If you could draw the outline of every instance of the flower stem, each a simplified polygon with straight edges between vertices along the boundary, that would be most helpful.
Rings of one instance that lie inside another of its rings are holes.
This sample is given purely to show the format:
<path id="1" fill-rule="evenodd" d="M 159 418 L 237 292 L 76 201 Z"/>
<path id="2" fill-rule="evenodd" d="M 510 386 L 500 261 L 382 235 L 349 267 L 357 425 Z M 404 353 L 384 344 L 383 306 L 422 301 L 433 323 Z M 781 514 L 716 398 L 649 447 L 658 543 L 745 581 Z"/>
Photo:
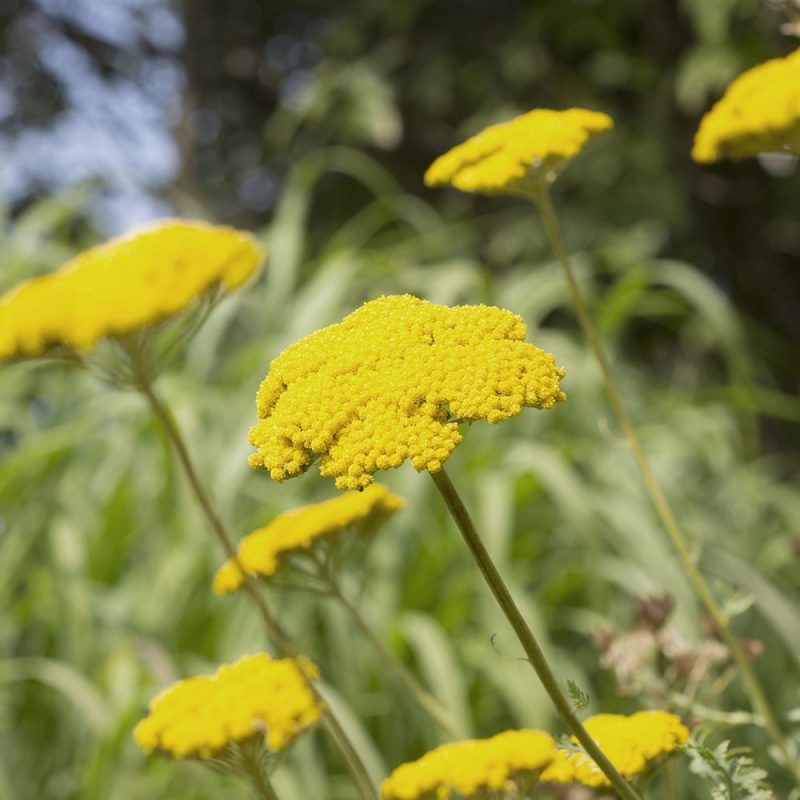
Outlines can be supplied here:
<path id="1" fill-rule="evenodd" d="M 252 775 L 251 780 L 257 796 L 260 800 L 278 800 L 278 797 L 269 780 L 263 775 L 253 776 Z"/>
<path id="2" fill-rule="evenodd" d="M 253 788 L 256 796 L 260 800 L 278 800 L 278 796 L 266 774 L 260 759 L 256 756 L 247 755 L 243 759 L 242 765 Z"/>
<path id="3" fill-rule="evenodd" d="M 330 584 L 331 595 L 344 607 L 364 636 L 381 656 L 388 667 L 406 687 L 418 703 L 439 725 L 450 737 L 457 741 L 467 736 L 452 719 L 448 712 L 431 693 L 426 690 L 409 669 L 401 662 L 372 630 L 356 606 L 347 599 L 336 582 L 331 579 Z"/>
<path id="4" fill-rule="evenodd" d="M 665 789 L 667 796 L 667 800 L 679 800 L 678 784 L 677 777 L 676 766 L 673 759 L 668 759 L 664 767 L 665 772 L 664 777 Z"/>
<path id="5" fill-rule="evenodd" d="M 268 633 L 277 648 L 284 657 L 297 657 L 301 651 L 273 614 L 254 579 L 242 568 L 232 539 L 224 524 L 214 508 L 193 463 L 180 430 L 166 406 L 155 392 L 149 377 L 144 370 L 138 370 L 136 380 L 137 387 L 147 400 L 154 415 L 160 424 L 177 457 L 178 462 L 211 528 L 227 556 L 239 569 L 244 577 L 244 588 L 254 603 Z M 377 800 L 377 792 L 358 754 L 329 707 L 320 722 L 333 741 L 355 785 L 362 800 Z M 319 699 L 316 689 L 309 683 L 310 688 Z"/>
<path id="6" fill-rule="evenodd" d="M 436 473 L 429 473 L 442 496 L 486 582 L 521 643 L 530 663 L 566 725 L 608 779 L 616 792 L 625 800 L 640 800 L 639 796 L 618 772 L 588 733 L 563 692 L 539 644 L 515 603 L 506 585 L 479 536 L 466 508 L 444 469 Z"/>
<path id="7" fill-rule="evenodd" d="M 726 644 L 743 678 L 753 706 L 761 716 L 765 727 L 784 759 L 784 764 L 800 783 L 800 765 L 791 757 L 782 733 L 765 693 L 751 664 L 732 631 L 728 616 L 720 607 L 690 553 L 688 542 L 677 521 L 646 456 L 634 424 L 623 403 L 609 364 L 590 317 L 563 242 L 559 224 L 547 188 L 543 188 L 532 197 L 540 212 L 551 244 L 563 269 L 581 327 L 602 373 L 607 395 L 642 478 L 647 492 L 668 535 L 678 558 L 694 590 Z"/>

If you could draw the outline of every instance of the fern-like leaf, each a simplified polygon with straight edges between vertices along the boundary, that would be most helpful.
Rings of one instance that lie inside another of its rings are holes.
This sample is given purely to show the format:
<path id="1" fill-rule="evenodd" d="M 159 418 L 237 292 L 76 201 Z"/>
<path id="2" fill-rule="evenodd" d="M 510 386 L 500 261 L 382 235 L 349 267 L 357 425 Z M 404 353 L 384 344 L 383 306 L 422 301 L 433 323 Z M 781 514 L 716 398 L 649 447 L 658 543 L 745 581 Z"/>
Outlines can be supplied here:
<path id="1" fill-rule="evenodd" d="M 582 690 L 574 680 L 568 678 L 567 683 L 568 693 L 573 706 L 574 710 L 579 714 L 586 710 L 590 703 L 590 696 Z"/>
<path id="2" fill-rule="evenodd" d="M 714 800 L 774 800 L 773 791 L 764 780 L 767 776 L 766 771 L 757 766 L 750 757 L 748 748 L 731 748 L 729 740 L 724 741 L 712 748 L 705 743 L 709 733 L 695 732 L 685 746 L 685 751 L 689 757 L 689 768 L 695 774 L 711 782 L 710 797 Z"/>

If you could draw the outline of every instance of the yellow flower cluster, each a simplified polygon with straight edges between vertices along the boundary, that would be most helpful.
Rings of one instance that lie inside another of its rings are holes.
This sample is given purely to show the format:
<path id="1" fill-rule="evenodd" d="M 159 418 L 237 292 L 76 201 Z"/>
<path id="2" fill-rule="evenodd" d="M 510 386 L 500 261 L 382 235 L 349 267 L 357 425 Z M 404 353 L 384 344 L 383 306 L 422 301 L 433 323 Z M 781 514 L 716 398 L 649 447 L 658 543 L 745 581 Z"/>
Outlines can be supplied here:
<path id="1" fill-rule="evenodd" d="M 764 152 L 786 152 L 800 155 L 800 48 L 784 58 L 772 59 L 745 72 L 731 83 L 723 96 L 702 120 L 695 139 L 692 156 L 697 162 L 708 163 L 724 159 L 742 159 Z"/>
<path id="2" fill-rule="evenodd" d="M 256 736 L 263 737 L 270 751 L 279 752 L 317 722 L 324 710 L 307 682 L 317 676 L 316 667 L 305 658 L 272 660 L 266 653 L 243 657 L 233 665 L 223 665 L 213 676 L 199 676 L 180 681 L 155 698 L 151 703 L 149 715 L 135 726 L 134 737 L 139 746 L 146 754 L 158 750 L 177 758 L 212 758 L 227 746 Z"/>
<path id="3" fill-rule="evenodd" d="M 629 779 L 644 771 L 650 762 L 662 755 L 670 753 L 688 740 L 689 732 L 676 715 L 663 711 L 642 711 L 629 716 L 614 714 L 598 714 L 586 720 L 585 728 L 622 776 Z M 592 759 L 584 755 L 559 749 L 556 759 L 542 774 L 541 780 L 562 783 L 577 782 L 589 787 L 607 787 L 611 784 Z"/>
<path id="4" fill-rule="evenodd" d="M 286 558 L 293 553 L 309 551 L 316 543 L 336 537 L 346 530 L 355 530 L 363 534 L 370 533 L 386 519 L 402 508 L 405 502 L 382 485 L 374 484 L 362 492 L 350 492 L 321 503 L 311 505 L 279 515 L 268 525 L 246 536 L 239 545 L 238 556 L 241 566 L 249 573 L 269 577 L 280 570 Z M 240 569 L 229 558 L 215 574 L 213 589 L 216 594 L 225 594 L 239 589 L 244 581 Z"/>
<path id="5" fill-rule="evenodd" d="M 490 126 L 438 158 L 425 173 L 425 183 L 429 186 L 449 184 L 465 192 L 506 193 L 530 189 L 531 183 L 540 180 L 551 181 L 570 159 L 577 155 L 590 139 L 612 127 L 614 121 L 603 113 L 575 108 L 563 111 L 536 109 L 504 123 Z"/>
<path id="6" fill-rule="evenodd" d="M 166 220 L 155 225 L 85 251 L 53 273 L 28 280 L 0 297 L 0 360 L 39 356 L 53 345 L 62 345 L 80 351 L 90 349 L 100 338 L 128 333 L 150 323 L 161 321 L 186 308 L 192 300 L 218 283 L 228 292 L 242 284 L 262 261 L 262 250 L 250 234 L 230 228 L 192 221 Z"/>
<path id="7" fill-rule="evenodd" d="M 547 733 L 531 730 L 505 731 L 489 739 L 463 741 L 438 747 L 416 761 L 404 764 L 395 769 L 381 787 L 382 800 L 412 800 L 434 797 L 438 800 L 447 800 L 452 797 L 468 797 L 487 791 L 513 790 L 515 779 L 531 780 L 552 761 L 556 753 L 555 743 Z"/>
<path id="8" fill-rule="evenodd" d="M 281 481 L 303 473 L 317 455 L 321 456 L 320 474 L 334 478 L 339 489 L 361 489 L 372 483 L 375 470 L 399 467 L 408 458 L 416 470 L 438 471 L 462 439 L 457 423 L 481 419 L 495 423 L 517 415 L 523 406 L 549 409 L 565 398 L 558 385 L 564 371 L 555 365 L 553 356 L 524 341 L 528 329 L 520 317 L 506 310 L 488 306 L 444 307 L 407 295 L 382 297 L 367 303 L 340 322 L 316 332 L 291 346 L 273 361 L 257 395 L 258 424 L 250 431 L 250 443 L 258 449 L 250 458 L 251 467 L 267 469 L 274 480 Z"/>

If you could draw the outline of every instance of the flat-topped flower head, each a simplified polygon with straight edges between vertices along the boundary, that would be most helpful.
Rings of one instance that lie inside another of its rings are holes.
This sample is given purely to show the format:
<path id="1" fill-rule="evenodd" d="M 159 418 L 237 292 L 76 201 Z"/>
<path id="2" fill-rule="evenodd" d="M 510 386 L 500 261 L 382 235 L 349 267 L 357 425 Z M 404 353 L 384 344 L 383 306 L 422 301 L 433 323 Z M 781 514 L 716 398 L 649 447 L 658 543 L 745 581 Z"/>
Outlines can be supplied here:
<path id="1" fill-rule="evenodd" d="M 149 714 L 134 728 L 134 738 L 141 749 L 147 754 L 158 751 L 176 758 L 214 758 L 230 746 L 256 738 L 264 742 L 270 752 L 276 753 L 284 749 L 298 736 L 313 727 L 321 717 L 324 709 L 310 688 L 308 681 L 317 677 L 316 667 L 305 658 L 273 660 L 267 653 L 243 657 L 234 664 L 221 666 L 214 675 L 194 677 L 180 681 L 164 691 L 151 702 Z"/>
<path id="2" fill-rule="evenodd" d="M 562 111 L 546 109 L 536 109 L 506 122 L 490 126 L 436 159 L 426 172 L 424 180 L 427 186 L 450 185 L 465 192 L 527 194 L 542 182 L 551 183 L 568 162 L 580 152 L 589 140 L 612 127 L 613 120 L 604 113 L 574 108 Z"/>
<path id="3" fill-rule="evenodd" d="M 608 758 L 624 778 L 631 779 L 645 771 L 651 762 L 674 751 L 688 740 L 689 732 L 676 715 L 663 711 L 642 711 L 629 716 L 614 714 L 598 714 L 584 721 L 585 728 Z M 542 774 L 541 780 L 562 783 L 576 782 L 592 788 L 611 786 L 609 781 L 591 758 L 582 754 L 559 750 L 556 759 Z"/>
<path id="4" fill-rule="evenodd" d="M 743 73 L 729 85 L 724 95 L 702 119 L 695 139 L 692 156 L 695 161 L 706 163 L 727 159 L 740 160 L 764 152 L 776 152 L 800 155 L 800 48 L 786 57 L 769 60 Z"/>
<path id="5" fill-rule="evenodd" d="M 362 492 L 349 492 L 327 501 L 311 505 L 278 515 L 269 525 L 255 531 L 242 539 L 237 554 L 240 565 L 250 574 L 270 578 L 279 572 L 293 555 L 307 555 L 316 547 L 327 544 L 349 532 L 364 535 L 371 533 L 384 521 L 405 505 L 405 501 L 380 484 L 373 484 Z M 218 595 L 235 591 L 243 585 L 244 579 L 240 568 L 229 558 L 215 574 L 213 589 Z"/>
<path id="6" fill-rule="evenodd" d="M 186 308 L 197 298 L 217 286 L 226 291 L 232 291 L 243 283 L 258 267 L 263 257 L 262 249 L 250 234 L 232 228 L 191 221 L 165 220 L 83 252 L 52 273 L 27 280 L 0 297 L 0 361 L 39 356 L 54 347 L 65 347 L 78 352 L 87 351 L 103 338 L 121 336 L 170 318 Z"/>
<path id="7" fill-rule="evenodd" d="M 403 764 L 394 770 L 381 786 L 381 797 L 385 800 L 446 800 L 453 798 L 483 797 L 487 792 L 505 792 L 504 796 L 516 796 L 518 788 L 529 786 L 556 755 L 556 746 L 548 733 L 532 730 L 515 730 L 502 733 L 488 739 L 463 741 L 438 747 L 416 761 Z"/>
<path id="8" fill-rule="evenodd" d="M 267 469 L 274 480 L 281 481 L 305 472 L 317 456 L 321 458 L 320 474 L 334 478 L 339 489 L 361 489 L 372 483 L 376 470 L 397 468 L 408 458 L 417 470 L 439 471 L 462 439 L 459 422 L 486 420 L 494 424 L 519 414 L 523 406 L 548 409 L 565 399 L 559 385 L 564 371 L 555 365 L 553 356 L 524 341 L 528 330 L 520 317 L 506 310 L 486 305 L 446 307 L 405 295 L 382 297 L 365 304 L 340 322 L 314 333 L 291 346 L 273 361 L 256 397 L 259 422 L 251 429 L 249 442 L 258 449 L 250 458 L 251 467 Z"/>

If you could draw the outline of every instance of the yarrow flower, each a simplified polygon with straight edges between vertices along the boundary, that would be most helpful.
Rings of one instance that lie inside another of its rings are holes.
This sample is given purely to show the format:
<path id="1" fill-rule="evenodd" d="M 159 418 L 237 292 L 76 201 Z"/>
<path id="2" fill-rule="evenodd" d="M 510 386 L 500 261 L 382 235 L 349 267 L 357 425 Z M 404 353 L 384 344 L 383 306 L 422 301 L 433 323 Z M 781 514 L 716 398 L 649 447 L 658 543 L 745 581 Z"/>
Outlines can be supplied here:
<path id="1" fill-rule="evenodd" d="M 688 740 L 689 732 L 676 715 L 663 711 L 642 711 L 629 716 L 614 714 L 598 714 L 586 720 L 584 724 L 587 731 L 623 777 L 630 779 L 643 772 L 654 759 L 672 752 Z M 592 788 L 611 786 L 608 780 L 592 759 L 583 754 L 559 750 L 556 759 L 541 775 L 541 780 L 562 783 L 577 782 Z"/>
<path id="2" fill-rule="evenodd" d="M 449 184 L 464 192 L 527 194 L 541 182 L 551 183 L 571 159 L 581 151 L 588 141 L 613 126 L 612 118 L 603 113 L 574 108 L 567 110 L 536 109 L 506 122 L 490 126 L 438 158 L 428 169 L 424 179 L 427 186 Z"/>
<path id="3" fill-rule="evenodd" d="M 800 155 L 800 48 L 786 57 L 769 60 L 743 73 L 729 85 L 724 95 L 702 119 L 695 139 L 692 156 L 696 162 L 708 163 L 726 159 L 740 160 L 764 152 L 782 152 Z"/>
<path id="4" fill-rule="evenodd" d="M 256 737 L 263 741 L 271 752 L 276 753 L 286 748 L 296 737 L 313 727 L 325 711 L 307 682 L 317 677 L 316 667 L 305 658 L 273 660 L 267 653 L 243 657 L 233 665 L 224 665 L 213 675 L 185 679 L 168 688 L 151 702 L 149 715 L 134 728 L 134 738 L 145 754 L 159 751 L 177 758 L 209 759 L 218 755 L 227 747 Z"/>
<path id="5" fill-rule="evenodd" d="M 502 733 L 488 739 L 463 741 L 438 747 L 416 761 L 403 764 L 394 770 L 381 787 L 382 800 L 414 800 L 434 797 L 438 800 L 447 800 L 453 797 L 472 797 L 488 791 L 502 791 L 510 793 L 535 781 L 541 770 L 551 763 L 556 753 L 555 745 L 548 733 L 532 730 L 515 730 Z"/>
<path id="6" fill-rule="evenodd" d="M 193 221 L 165 220 L 83 252 L 52 273 L 27 280 L 0 297 L 0 361 L 40 356 L 53 347 L 63 346 L 76 351 L 89 351 L 101 338 L 120 336 L 171 317 L 186 308 L 196 298 L 217 285 L 229 292 L 238 287 L 256 270 L 262 259 L 262 249 L 250 234 L 230 228 Z"/>
<path id="7" fill-rule="evenodd" d="M 329 542 L 347 531 L 369 534 L 385 520 L 403 507 L 405 502 L 382 485 L 374 484 L 362 492 L 350 492 L 327 501 L 307 506 L 278 515 L 266 526 L 251 533 L 240 542 L 237 555 L 240 565 L 249 573 L 268 578 L 278 573 L 292 555 L 306 554 L 322 542 Z M 236 563 L 228 559 L 214 576 L 213 589 L 216 594 L 225 594 L 239 589 L 244 583 L 243 575 Z"/>
<path id="8" fill-rule="evenodd" d="M 277 482 L 304 473 L 317 456 L 321 456 L 320 474 L 334 478 L 339 489 L 361 489 L 372 483 L 374 471 L 398 467 L 408 458 L 416 470 L 437 472 L 463 438 L 458 428 L 460 422 L 484 419 L 494 424 L 519 414 L 524 405 L 548 410 L 566 398 L 558 385 L 565 372 L 555 365 L 553 356 L 524 341 L 528 329 L 520 317 L 509 311 L 491 306 L 444 307 L 407 295 L 382 297 L 367 303 L 340 321 L 295 343 L 274 360 L 257 394 L 258 423 L 251 429 L 249 441 L 258 450 L 249 459 L 252 467 L 266 469 Z"/>

